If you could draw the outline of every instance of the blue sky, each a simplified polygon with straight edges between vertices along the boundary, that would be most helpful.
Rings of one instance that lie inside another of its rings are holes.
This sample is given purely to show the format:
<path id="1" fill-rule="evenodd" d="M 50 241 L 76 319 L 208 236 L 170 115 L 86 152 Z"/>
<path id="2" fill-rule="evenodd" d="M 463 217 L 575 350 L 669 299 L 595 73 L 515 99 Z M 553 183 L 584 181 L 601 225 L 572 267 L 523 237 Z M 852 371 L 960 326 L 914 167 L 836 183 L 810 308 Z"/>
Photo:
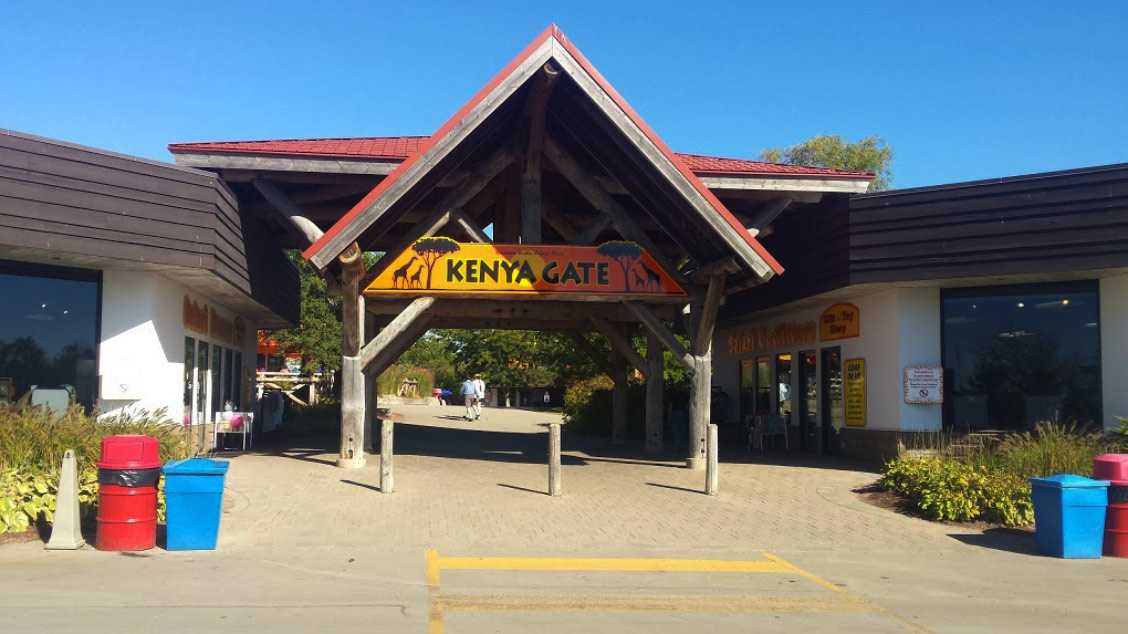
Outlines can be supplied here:
<path id="1" fill-rule="evenodd" d="M 0 126 L 167 161 L 166 143 L 185 141 L 431 133 L 547 24 L 555 21 L 675 150 L 755 158 L 763 148 L 792 144 L 823 132 L 855 138 L 878 133 L 895 149 L 894 186 L 905 187 L 1128 161 L 1128 2 L 948 2 L 942 3 L 886 2 L 600 2 L 590 3 L 384 2 L 61 3 L 8 0 L 0 5 Z"/>

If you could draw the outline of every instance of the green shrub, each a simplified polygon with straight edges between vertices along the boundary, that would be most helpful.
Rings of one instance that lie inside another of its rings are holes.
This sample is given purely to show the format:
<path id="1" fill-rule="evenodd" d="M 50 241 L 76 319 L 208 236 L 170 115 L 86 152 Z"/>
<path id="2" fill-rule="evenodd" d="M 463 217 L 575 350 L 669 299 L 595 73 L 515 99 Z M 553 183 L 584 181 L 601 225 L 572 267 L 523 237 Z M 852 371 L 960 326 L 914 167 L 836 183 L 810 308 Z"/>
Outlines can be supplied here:
<path id="1" fill-rule="evenodd" d="M 152 413 L 141 411 L 97 419 L 84 413 L 80 408 L 73 408 L 61 416 L 56 416 L 43 408 L 0 406 L 0 533 L 25 531 L 40 521 L 53 522 L 58 482 L 58 470 L 66 449 L 74 449 L 78 464 L 80 509 L 85 519 L 93 520 L 97 502 L 97 462 L 103 437 L 118 434 L 146 434 L 157 438 L 161 447 L 161 458 L 166 461 L 188 457 L 182 427 L 172 423 L 161 409 Z M 163 479 L 158 489 L 158 520 L 164 521 Z"/>
<path id="2" fill-rule="evenodd" d="M 981 456 L 981 463 L 1013 475 L 1024 480 L 1033 477 L 1064 473 L 1070 473 L 1088 476 L 1092 474 L 1093 458 L 1107 450 L 1107 443 L 1102 435 L 1083 431 L 1070 426 L 1052 423 L 1041 423 L 1031 432 L 1009 434 L 995 447 L 992 453 Z"/>
<path id="3" fill-rule="evenodd" d="M 430 398 L 434 383 L 434 375 L 430 369 L 395 364 L 391 366 L 377 377 L 377 393 L 381 395 L 397 395 L 404 379 L 414 379 L 418 381 L 417 392 L 417 398 Z"/>
<path id="4" fill-rule="evenodd" d="M 883 488 L 896 492 L 912 503 L 917 511 L 929 519 L 948 521 L 968 521 L 979 520 L 1011 526 L 1026 526 L 1033 522 L 1033 510 L 1029 487 L 1023 479 L 1007 473 L 940 457 L 911 457 L 893 460 L 886 465 L 879 483 Z"/>
<path id="5" fill-rule="evenodd" d="M 597 376 L 575 382 L 567 387 L 565 391 L 563 409 L 563 418 L 569 432 L 592 433 L 599 433 L 605 430 L 610 431 L 611 409 L 611 390 L 614 385 L 613 381 L 605 375 Z"/>

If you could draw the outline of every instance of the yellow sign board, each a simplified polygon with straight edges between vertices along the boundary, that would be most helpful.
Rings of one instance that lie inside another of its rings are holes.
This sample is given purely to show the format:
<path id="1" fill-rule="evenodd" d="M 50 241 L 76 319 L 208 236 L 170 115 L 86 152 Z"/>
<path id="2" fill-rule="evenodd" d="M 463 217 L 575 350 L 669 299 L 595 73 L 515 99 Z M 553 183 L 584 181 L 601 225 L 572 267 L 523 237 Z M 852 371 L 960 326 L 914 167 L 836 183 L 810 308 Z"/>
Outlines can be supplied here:
<path id="1" fill-rule="evenodd" d="M 866 395 L 866 371 L 865 360 L 861 358 L 845 360 L 843 368 L 843 378 L 845 418 L 845 424 L 849 427 L 864 427 L 866 423 L 867 410 Z"/>
<path id="2" fill-rule="evenodd" d="M 819 322 L 819 337 L 821 341 L 830 341 L 860 336 L 860 310 L 856 305 L 848 303 L 839 303 L 831 306 L 822 312 Z"/>
<path id="3" fill-rule="evenodd" d="M 614 241 L 595 246 L 460 243 L 445 237 L 422 238 L 392 260 L 364 289 L 365 295 L 380 296 L 456 295 L 503 296 L 528 296 L 577 294 L 648 298 L 684 298 L 687 294 L 670 275 L 664 271 L 646 251 L 632 242 Z"/>

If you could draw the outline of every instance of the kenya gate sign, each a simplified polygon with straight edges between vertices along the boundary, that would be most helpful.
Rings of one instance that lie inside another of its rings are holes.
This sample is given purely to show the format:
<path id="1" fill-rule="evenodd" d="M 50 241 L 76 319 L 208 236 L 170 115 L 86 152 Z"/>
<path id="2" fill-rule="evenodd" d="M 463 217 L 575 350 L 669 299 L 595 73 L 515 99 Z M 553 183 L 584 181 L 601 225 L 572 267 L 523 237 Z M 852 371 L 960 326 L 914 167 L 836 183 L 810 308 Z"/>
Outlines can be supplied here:
<path id="1" fill-rule="evenodd" d="M 460 243 L 444 237 L 421 238 L 384 267 L 363 291 L 369 296 L 417 296 L 421 295 L 500 296 L 580 295 L 610 299 L 627 298 L 674 299 L 686 297 L 686 292 L 655 261 L 648 253 L 633 242 L 614 241 L 595 246 Z"/>

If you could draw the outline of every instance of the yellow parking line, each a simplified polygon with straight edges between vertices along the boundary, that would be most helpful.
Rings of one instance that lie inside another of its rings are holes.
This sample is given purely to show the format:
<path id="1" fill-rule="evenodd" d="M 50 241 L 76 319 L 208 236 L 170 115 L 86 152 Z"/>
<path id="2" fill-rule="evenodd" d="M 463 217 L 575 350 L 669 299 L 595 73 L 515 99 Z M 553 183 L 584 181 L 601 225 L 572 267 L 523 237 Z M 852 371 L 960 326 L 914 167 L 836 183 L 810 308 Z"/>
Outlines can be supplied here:
<path id="1" fill-rule="evenodd" d="M 493 595 L 479 594 L 441 594 L 432 598 L 439 615 L 444 610 L 491 612 L 514 611 L 584 611 L 629 612 L 635 611 L 693 613 L 793 613 L 808 612 L 873 613 L 879 609 L 858 598 L 847 595 L 832 598 L 826 595 L 819 597 L 783 597 L 740 595 L 614 595 L 564 594 L 542 595 L 518 594 Z"/>
<path id="2" fill-rule="evenodd" d="M 781 568 L 781 572 L 791 572 L 827 589 L 840 593 L 844 593 L 845 589 L 795 565 L 771 553 L 765 552 L 762 554 L 769 560 L 777 564 Z"/>
<path id="3" fill-rule="evenodd" d="M 431 587 L 438 587 L 442 570 L 494 570 L 517 571 L 586 572 L 668 572 L 689 573 L 693 572 L 712 573 L 779 573 L 794 572 L 802 576 L 808 576 L 794 566 L 781 560 L 699 560 L 677 559 L 612 558 L 493 557 L 442 557 L 434 550 L 428 550 L 425 555 L 427 584 Z"/>

